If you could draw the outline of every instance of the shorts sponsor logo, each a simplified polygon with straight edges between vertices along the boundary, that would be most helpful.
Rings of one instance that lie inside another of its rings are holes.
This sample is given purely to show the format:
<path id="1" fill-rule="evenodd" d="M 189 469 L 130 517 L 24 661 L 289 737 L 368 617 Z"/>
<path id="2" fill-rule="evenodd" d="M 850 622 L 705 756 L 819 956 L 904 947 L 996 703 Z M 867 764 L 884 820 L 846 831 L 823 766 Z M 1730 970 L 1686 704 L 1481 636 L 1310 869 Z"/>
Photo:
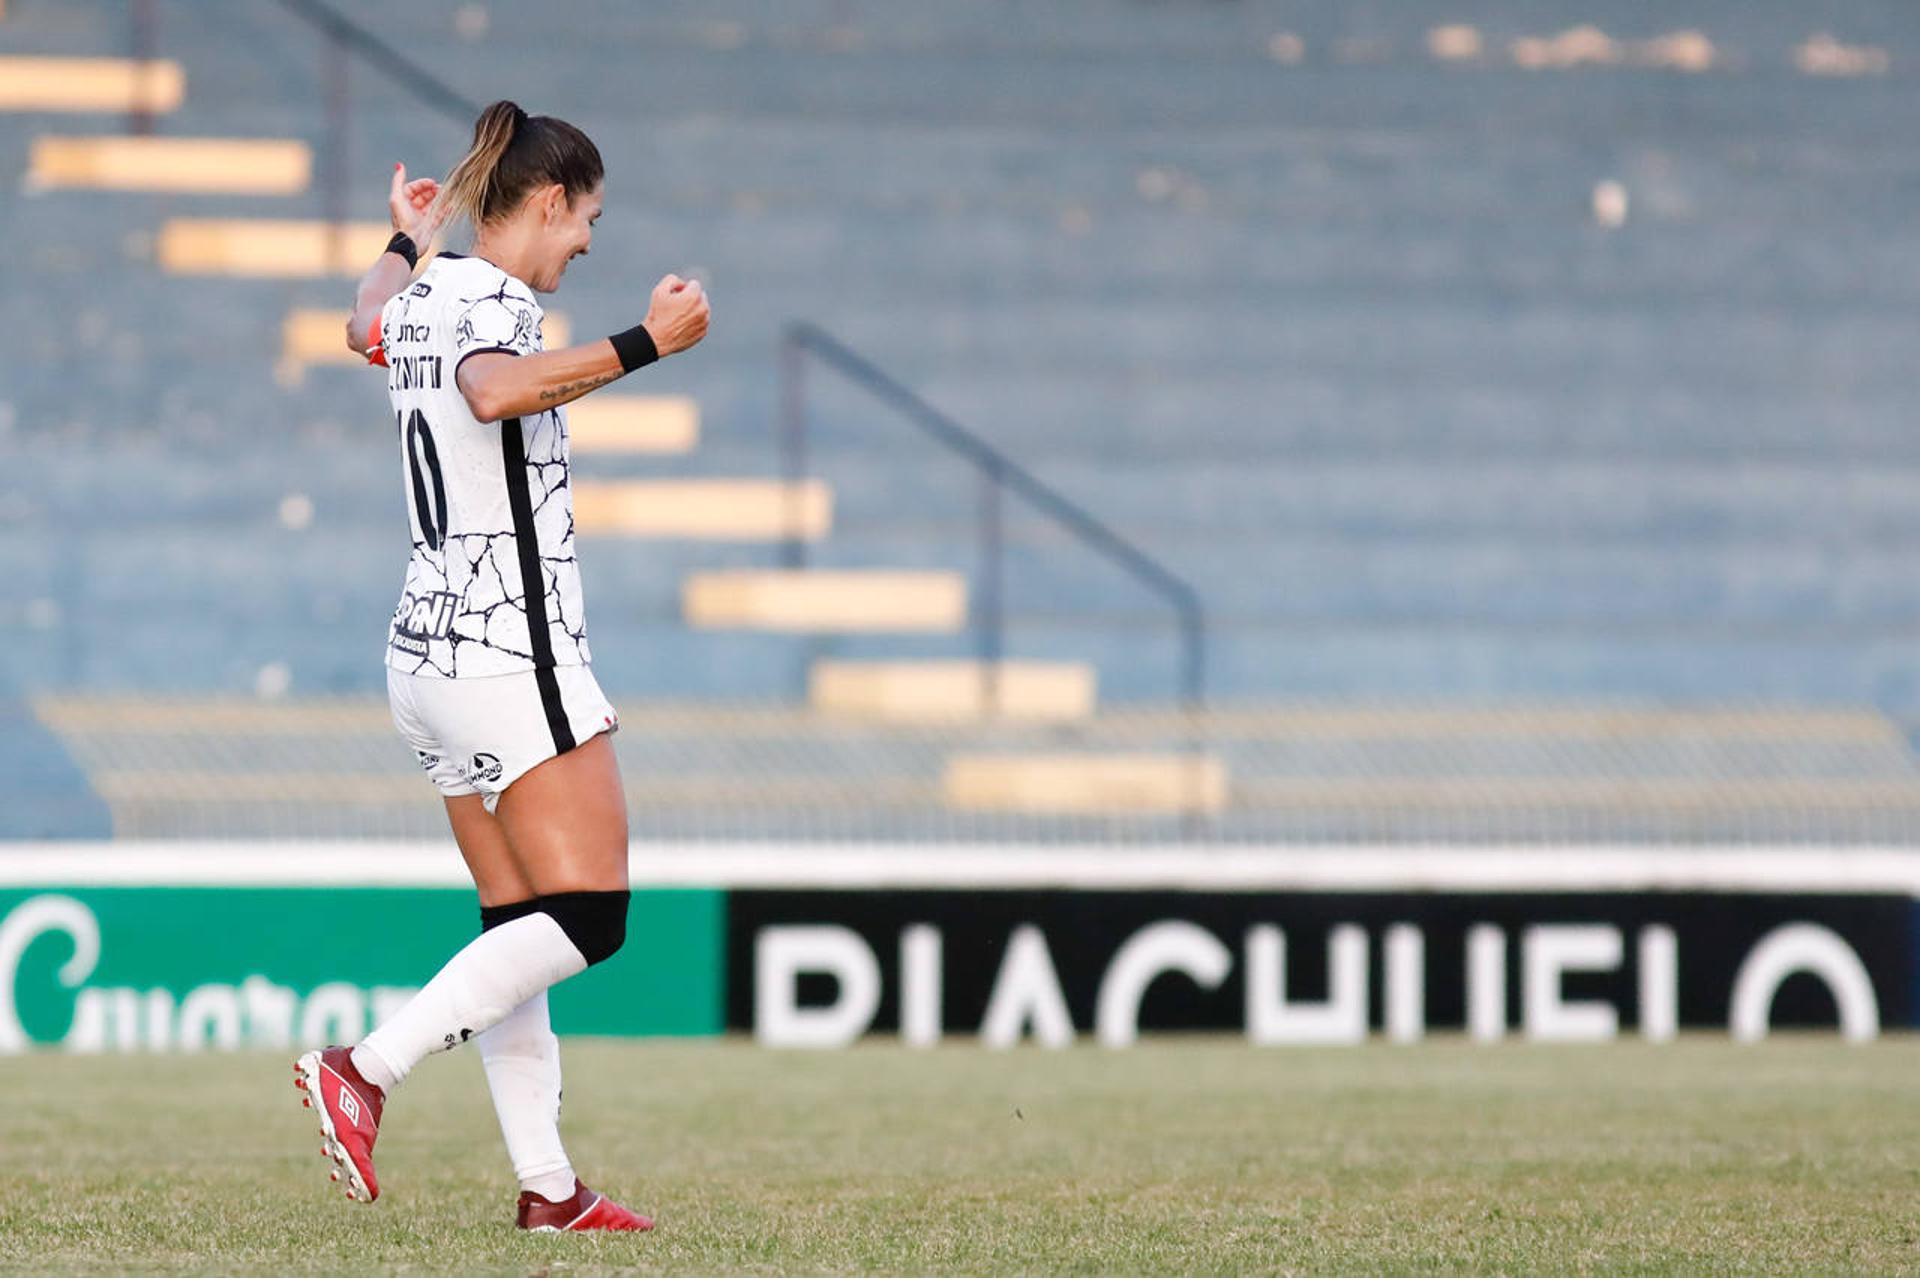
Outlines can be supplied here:
<path id="1" fill-rule="evenodd" d="M 503 774 L 503 767 L 498 757 L 489 753 L 476 753 L 472 757 L 468 771 L 468 780 L 474 784 L 485 783 L 490 784 L 499 781 Z"/>
<path id="2" fill-rule="evenodd" d="M 423 751 L 416 751 L 417 759 L 423 769 L 430 772 L 438 766 L 442 760 L 440 756 Z"/>
<path id="3" fill-rule="evenodd" d="M 390 646 L 400 651 L 419 656 L 426 655 L 430 640 L 446 638 L 450 632 L 459 597 L 451 592 L 432 592 L 420 595 L 404 594 L 395 612 L 395 627 Z"/>

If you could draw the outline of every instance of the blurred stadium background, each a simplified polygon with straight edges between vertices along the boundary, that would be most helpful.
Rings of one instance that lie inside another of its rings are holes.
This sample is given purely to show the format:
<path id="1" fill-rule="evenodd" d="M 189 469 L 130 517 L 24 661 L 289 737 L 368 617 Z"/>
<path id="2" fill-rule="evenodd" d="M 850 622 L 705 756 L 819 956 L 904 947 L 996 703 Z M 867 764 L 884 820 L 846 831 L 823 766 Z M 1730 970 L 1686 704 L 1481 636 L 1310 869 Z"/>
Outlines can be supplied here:
<path id="1" fill-rule="evenodd" d="M 716 321 L 702 346 L 572 407 L 573 483 L 596 674 L 620 710 L 637 888 L 622 953 L 552 991 L 558 1032 L 645 1041 L 568 1044 L 568 1141 L 597 1185 L 662 1215 L 646 1263 L 717 1271 L 1915 1270 L 1913 1041 L 1859 1045 L 1920 1023 L 1920 318 L 1920 9 L 1909 2 L 1208 0 L 0 0 L 0 1065 L 0 1268 L 451 1272 L 620 1261 L 508 1230 L 509 1183 L 472 1066 L 424 1069 L 381 1152 L 386 1214 L 328 1212 L 282 1059 L 292 1045 L 357 1041 L 474 932 L 473 900 L 436 797 L 387 719 L 382 643 L 404 570 L 407 521 L 383 378 L 351 362 L 340 333 L 353 282 L 384 242 L 388 173 L 444 174 L 495 97 L 581 124 L 607 158 L 607 216 L 549 308 L 548 344 L 631 326 L 666 271 L 706 280 Z M 814 1061 L 757 1047 L 843 1046 L 872 1033 L 900 1043 Z M 1756 1048 L 1776 1025 L 1840 1032 Z"/>
<path id="2" fill-rule="evenodd" d="M 617 703 L 636 837 L 773 840 L 1910 843 L 1920 836 L 1920 442 L 1914 434 L 1919 143 L 1911 135 L 1920 16 L 1904 5 L 1764 6 L 1704 0 L 1669 13 L 1615 0 L 1425 5 L 1194 2 L 569 4 L 0 0 L 0 459 L 0 833 L 13 837 L 444 836 L 441 809 L 386 720 L 380 643 L 404 565 L 404 517 L 381 379 L 349 364 L 337 328 L 352 282 L 383 239 L 386 172 L 443 173 L 468 138 L 473 107 L 502 95 L 582 124 L 607 155 L 609 216 L 550 310 L 576 336 L 628 325 L 660 272 L 697 272 L 718 301 L 706 344 L 575 409 L 575 477 L 596 672 Z"/>

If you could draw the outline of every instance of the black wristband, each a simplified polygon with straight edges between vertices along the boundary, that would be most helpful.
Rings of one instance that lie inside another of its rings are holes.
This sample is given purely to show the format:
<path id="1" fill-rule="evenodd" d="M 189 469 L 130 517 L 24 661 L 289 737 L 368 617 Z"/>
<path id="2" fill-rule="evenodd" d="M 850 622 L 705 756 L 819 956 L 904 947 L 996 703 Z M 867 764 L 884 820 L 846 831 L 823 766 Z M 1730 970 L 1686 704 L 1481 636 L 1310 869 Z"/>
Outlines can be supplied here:
<path id="1" fill-rule="evenodd" d="M 627 330 L 611 335 L 608 339 L 612 344 L 621 363 L 623 372 L 627 374 L 660 358 L 654 340 L 644 325 L 637 325 Z"/>
<path id="2" fill-rule="evenodd" d="M 401 256 L 408 264 L 410 269 L 417 267 L 419 252 L 413 240 L 403 232 L 397 232 L 389 242 L 384 252 Z"/>

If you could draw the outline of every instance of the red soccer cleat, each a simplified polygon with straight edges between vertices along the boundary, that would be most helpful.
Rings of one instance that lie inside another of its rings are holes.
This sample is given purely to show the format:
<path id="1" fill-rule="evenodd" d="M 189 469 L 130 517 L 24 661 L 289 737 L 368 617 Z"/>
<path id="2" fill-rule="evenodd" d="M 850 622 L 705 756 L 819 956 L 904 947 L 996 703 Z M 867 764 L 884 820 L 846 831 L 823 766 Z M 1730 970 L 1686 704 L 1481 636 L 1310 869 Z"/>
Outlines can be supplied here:
<path id="1" fill-rule="evenodd" d="M 576 1178 L 575 1194 L 562 1202 L 553 1202 L 531 1191 L 522 1192 L 519 1199 L 517 1223 L 519 1228 L 536 1232 L 603 1231 L 649 1231 L 655 1226 L 652 1219 L 633 1212 L 588 1188 Z"/>
<path id="2" fill-rule="evenodd" d="M 318 1112 L 323 1139 L 322 1154 L 337 1164 L 330 1179 L 344 1183 L 347 1197 L 370 1204 L 380 1193 L 371 1156 L 384 1103 L 383 1091 L 365 1080 L 352 1063 L 350 1048 L 335 1046 L 302 1055 L 294 1065 L 296 1085 L 304 1094 L 302 1104 Z"/>

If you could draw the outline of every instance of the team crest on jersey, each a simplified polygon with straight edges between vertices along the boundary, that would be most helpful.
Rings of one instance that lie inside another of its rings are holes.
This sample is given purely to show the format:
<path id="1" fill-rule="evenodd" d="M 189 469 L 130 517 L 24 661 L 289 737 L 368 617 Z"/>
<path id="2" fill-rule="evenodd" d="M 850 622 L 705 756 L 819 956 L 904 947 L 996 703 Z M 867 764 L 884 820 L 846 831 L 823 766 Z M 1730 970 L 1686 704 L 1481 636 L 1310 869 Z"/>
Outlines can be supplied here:
<path id="1" fill-rule="evenodd" d="M 456 340 L 458 348 L 463 351 L 496 347 L 530 351 L 536 345 L 537 321 L 533 308 L 523 305 L 510 305 L 500 297 L 488 297 L 480 300 L 464 312 L 456 325 Z"/>

